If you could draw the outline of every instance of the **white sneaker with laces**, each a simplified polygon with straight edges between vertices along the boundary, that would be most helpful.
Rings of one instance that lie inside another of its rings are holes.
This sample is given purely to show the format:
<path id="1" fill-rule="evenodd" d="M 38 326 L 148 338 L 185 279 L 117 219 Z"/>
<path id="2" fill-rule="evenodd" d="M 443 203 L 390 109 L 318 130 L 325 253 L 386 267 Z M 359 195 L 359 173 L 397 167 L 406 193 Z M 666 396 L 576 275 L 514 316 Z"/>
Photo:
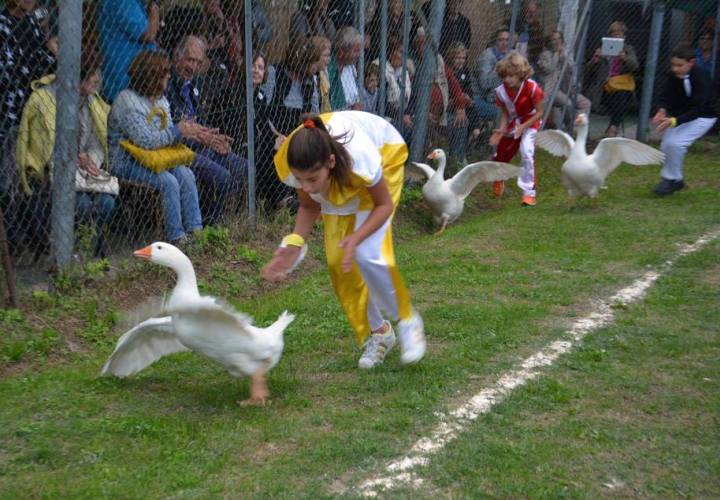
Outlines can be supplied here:
<path id="1" fill-rule="evenodd" d="M 424 324 L 422 319 L 414 308 L 411 317 L 398 323 L 400 347 L 401 349 L 401 364 L 410 364 L 420 361 L 424 355 L 426 350 L 426 341 L 424 331 Z"/>
<path id="2" fill-rule="evenodd" d="M 396 342 L 396 337 L 392 326 L 387 321 L 388 328 L 387 332 L 383 334 L 377 333 L 371 334 L 365 345 L 365 349 L 358 363 L 359 369 L 371 369 L 383 363 L 385 355 L 389 352 Z"/>

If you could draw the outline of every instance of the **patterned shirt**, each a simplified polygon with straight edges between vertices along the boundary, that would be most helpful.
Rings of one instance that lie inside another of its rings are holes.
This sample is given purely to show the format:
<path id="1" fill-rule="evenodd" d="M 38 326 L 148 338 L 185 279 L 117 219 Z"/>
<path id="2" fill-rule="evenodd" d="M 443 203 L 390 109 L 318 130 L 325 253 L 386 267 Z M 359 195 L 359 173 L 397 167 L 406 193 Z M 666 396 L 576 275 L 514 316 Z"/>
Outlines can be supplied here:
<path id="1" fill-rule="evenodd" d="M 32 13 L 20 18 L 13 17 L 7 9 L 3 9 L 0 13 L 0 116 L 5 122 L 2 132 L 19 123 L 23 107 L 30 93 L 30 83 L 52 70 L 55 58 L 45 47 L 45 36 L 36 18 Z"/>

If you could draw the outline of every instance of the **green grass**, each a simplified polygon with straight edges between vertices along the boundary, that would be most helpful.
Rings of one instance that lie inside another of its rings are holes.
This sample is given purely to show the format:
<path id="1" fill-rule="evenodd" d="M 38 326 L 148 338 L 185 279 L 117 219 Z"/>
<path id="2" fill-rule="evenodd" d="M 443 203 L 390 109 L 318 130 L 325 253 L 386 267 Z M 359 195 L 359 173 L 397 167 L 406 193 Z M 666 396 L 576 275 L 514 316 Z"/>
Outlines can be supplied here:
<path id="1" fill-rule="evenodd" d="M 518 361 L 559 336 L 578 317 L 590 310 L 593 298 L 603 298 L 674 255 L 677 243 L 690 243 L 720 222 L 720 163 L 712 149 L 690 154 L 686 167 L 689 189 L 664 200 L 649 195 L 658 175 L 655 167 L 622 167 L 612 177 L 598 209 L 583 203 L 571 210 L 559 185 L 558 161 L 540 154 L 538 207 L 522 208 L 515 188 L 498 201 L 479 188 L 462 219 L 439 238 L 430 237 L 430 218 L 415 193 L 407 192 L 396 230 L 398 259 L 417 306 L 424 315 L 429 342 L 428 357 L 417 366 L 401 367 L 395 351 L 381 368 L 367 374 L 356 369 L 359 350 L 329 286 L 316 243 L 306 269 L 288 287 L 262 285 L 256 275 L 272 246 L 232 242 L 232 235 L 213 233 L 193 255 L 204 291 L 229 298 L 264 326 L 286 308 L 298 315 L 286 333 L 286 353 L 268 379 L 273 402 L 269 408 L 240 408 L 236 402 L 247 397 L 248 381 L 236 381 L 216 365 L 190 353 L 164 359 L 128 381 L 96 377 L 118 334 L 120 312 L 172 283 L 166 271 L 135 263 L 115 270 L 115 277 L 57 298 L 43 293 L 26 299 L 27 309 L 0 314 L 5 375 L 0 384 L 0 498 L 50 497 L 314 498 L 353 494 L 352 488 L 402 453 L 437 421 L 433 412 L 446 410 L 489 384 Z M 619 311 L 615 325 L 590 335 L 578 350 L 562 358 L 545 376 L 514 392 L 419 472 L 427 484 L 421 491 L 398 490 L 387 497 L 479 497 L 716 496 L 720 490 L 718 413 L 718 328 L 719 243 L 680 260 L 643 302 Z"/>

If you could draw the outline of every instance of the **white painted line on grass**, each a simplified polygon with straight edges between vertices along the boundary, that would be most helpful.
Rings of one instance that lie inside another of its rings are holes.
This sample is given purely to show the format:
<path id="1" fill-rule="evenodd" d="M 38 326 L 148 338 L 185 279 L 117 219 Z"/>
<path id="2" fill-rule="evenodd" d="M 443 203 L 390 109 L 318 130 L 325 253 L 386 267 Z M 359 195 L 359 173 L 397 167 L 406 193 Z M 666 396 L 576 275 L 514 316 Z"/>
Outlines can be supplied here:
<path id="1" fill-rule="evenodd" d="M 357 488 L 359 494 L 369 497 L 375 497 L 380 492 L 402 486 L 420 487 L 424 481 L 413 472 L 414 468 L 428 464 L 431 456 L 441 450 L 467 428 L 469 424 L 483 414 L 487 413 L 497 404 L 503 401 L 512 390 L 523 385 L 539 376 L 543 368 L 552 365 L 561 355 L 569 352 L 589 333 L 609 325 L 614 319 L 613 307 L 631 304 L 644 298 L 647 291 L 660 277 L 670 269 L 676 259 L 697 251 L 720 236 L 719 228 L 699 238 L 694 244 L 681 246 L 675 257 L 665 262 L 658 271 L 650 271 L 627 287 L 620 290 L 608 299 L 596 303 L 593 312 L 575 322 L 565 335 L 567 340 L 555 340 L 538 352 L 522 361 L 518 367 L 502 375 L 494 385 L 479 392 L 463 405 L 448 413 L 438 413 L 439 422 L 429 435 L 415 442 L 408 454 L 387 464 L 383 473 L 361 483 Z"/>

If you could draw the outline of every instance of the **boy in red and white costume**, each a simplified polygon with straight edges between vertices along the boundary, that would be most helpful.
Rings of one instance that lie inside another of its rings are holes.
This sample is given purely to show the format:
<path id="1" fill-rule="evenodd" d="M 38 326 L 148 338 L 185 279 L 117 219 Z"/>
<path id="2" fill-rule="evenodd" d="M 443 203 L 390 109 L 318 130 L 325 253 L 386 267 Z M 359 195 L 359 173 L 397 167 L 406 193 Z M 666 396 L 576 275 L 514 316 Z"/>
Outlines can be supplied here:
<path id="1" fill-rule="evenodd" d="M 496 88 L 496 105 L 501 111 L 500 127 L 494 131 L 490 139 L 490 144 L 498 147 L 492 159 L 501 162 L 510 162 L 519 149 L 521 158 L 522 175 L 518 177 L 518 185 L 523 192 L 522 204 L 528 206 L 536 206 L 534 153 L 535 149 L 535 135 L 540 127 L 544 108 L 544 93 L 539 84 L 529 77 L 534 73 L 526 58 L 516 52 L 513 52 L 496 64 L 496 72 L 503 80 L 503 84 Z M 504 181 L 499 181 L 494 184 L 495 195 L 500 197 L 504 190 Z"/>

